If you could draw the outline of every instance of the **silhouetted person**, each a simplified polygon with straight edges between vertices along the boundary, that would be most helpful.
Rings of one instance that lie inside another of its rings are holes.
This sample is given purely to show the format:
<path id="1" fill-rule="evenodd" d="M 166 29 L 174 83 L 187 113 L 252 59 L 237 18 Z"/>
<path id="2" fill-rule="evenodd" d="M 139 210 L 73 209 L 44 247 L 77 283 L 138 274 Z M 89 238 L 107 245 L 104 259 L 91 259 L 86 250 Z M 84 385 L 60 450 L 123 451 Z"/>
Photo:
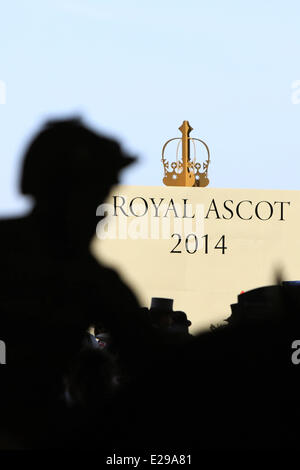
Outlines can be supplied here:
<path id="1" fill-rule="evenodd" d="M 97 227 L 96 208 L 105 200 L 112 184 L 117 183 L 119 170 L 134 160 L 124 155 L 116 142 L 105 138 L 88 129 L 78 120 L 49 122 L 34 139 L 25 153 L 21 182 L 21 193 L 32 196 L 34 203 L 32 211 L 25 217 L 0 221 L 0 339 L 6 342 L 7 364 L 0 366 L 0 447 L 19 448 L 57 446 L 70 447 L 78 440 L 78 445 L 94 448 L 102 442 L 116 446 L 188 451 L 191 446 L 200 449 L 239 449 L 296 447 L 298 442 L 299 388 L 298 368 L 291 362 L 292 342 L 300 338 L 300 287 L 278 286 L 255 290 L 240 296 L 228 326 L 197 335 L 186 342 L 177 341 L 174 334 L 167 334 L 172 323 L 172 299 L 155 299 L 150 310 L 139 308 L 135 296 L 114 271 L 100 266 L 90 253 L 89 245 Z M 119 363 L 113 363 L 100 349 L 81 351 L 89 325 L 99 325 L 111 336 Z M 87 437 L 84 433 L 94 413 L 110 419 L 108 436 L 92 426 Z M 177 312 L 179 324 L 188 327 L 188 320 L 183 312 Z M 117 394 L 116 374 L 121 376 L 121 394 Z M 69 401 L 74 407 L 66 405 L 66 390 L 69 395 Z M 154 327 L 149 328 L 149 316 Z"/>
<path id="2" fill-rule="evenodd" d="M 120 343 L 122 350 L 122 338 L 126 335 L 126 345 L 130 344 L 130 336 L 135 337 L 138 326 L 137 301 L 134 295 L 113 270 L 100 266 L 88 249 L 100 219 L 96 215 L 97 206 L 104 201 L 112 185 L 117 183 L 120 170 L 135 160 L 124 154 L 118 143 L 102 136 L 84 126 L 79 119 L 48 122 L 30 144 L 25 153 L 21 179 L 21 192 L 32 197 L 34 206 L 30 213 L 24 217 L 2 220 L 0 224 L 0 337 L 7 342 L 7 366 L 1 368 L 1 393 L 2 429 L 6 426 L 12 432 L 33 440 L 38 436 L 44 437 L 39 426 L 47 426 L 47 419 L 51 419 L 53 404 L 59 401 L 63 395 L 63 377 L 79 350 L 86 330 L 95 321 L 101 322 Z M 33 436 L 28 432 L 31 424 Z"/>
<path id="3" fill-rule="evenodd" d="M 185 337 L 190 335 L 189 330 L 190 325 L 191 327 L 191 322 L 187 317 L 186 313 L 181 311 L 174 311 L 172 314 L 172 323 L 170 328 L 173 333 L 176 334 L 181 335 Z"/>
<path id="4" fill-rule="evenodd" d="M 150 320 L 153 326 L 157 328 L 165 330 L 169 328 L 172 323 L 173 303 L 173 299 L 154 297 L 151 300 L 151 305 L 149 311 Z"/>

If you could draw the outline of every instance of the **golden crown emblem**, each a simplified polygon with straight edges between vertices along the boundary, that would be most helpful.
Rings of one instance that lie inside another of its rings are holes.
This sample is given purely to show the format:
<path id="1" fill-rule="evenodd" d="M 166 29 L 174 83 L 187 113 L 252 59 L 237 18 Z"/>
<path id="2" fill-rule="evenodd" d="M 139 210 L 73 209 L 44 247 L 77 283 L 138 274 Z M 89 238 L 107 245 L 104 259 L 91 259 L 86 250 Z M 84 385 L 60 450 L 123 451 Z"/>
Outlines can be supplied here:
<path id="1" fill-rule="evenodd" d="M 163 183 L 168 186 L 175 186 L 204 187 L 209 184 L 209 180 L 207 177 L 210 160 L 210 154 L 209 149 L 206 143 L 199 139 L 190 137 L 189 134 L 193 130 L 188 121 L 185 120 L 179 128 L 182 134 L 182 138 L 172 138 L 165 143 L 162 149 L 162 160 L 164 168 L 164 174 Z M 169 161 L 165 160 L 164 153 L 166 148 L 169 143 L 175 140 L 179 140 L 176 153 L 176 161 L 169 165 Z M 201 164 L 196 161 L 196 148 L 195 141 L 201 142 L 205 147 L 209 158 L 203 162 L 202 171 L 201 173 Z M 190 159 L 190 142 L 192 141 L 194 149 L 194 153 L 193 160 Z M 181 142 L 182 155 L 181 159 L 177 158 Z M 171 165 L 172 171 L 169 171 Z"/>

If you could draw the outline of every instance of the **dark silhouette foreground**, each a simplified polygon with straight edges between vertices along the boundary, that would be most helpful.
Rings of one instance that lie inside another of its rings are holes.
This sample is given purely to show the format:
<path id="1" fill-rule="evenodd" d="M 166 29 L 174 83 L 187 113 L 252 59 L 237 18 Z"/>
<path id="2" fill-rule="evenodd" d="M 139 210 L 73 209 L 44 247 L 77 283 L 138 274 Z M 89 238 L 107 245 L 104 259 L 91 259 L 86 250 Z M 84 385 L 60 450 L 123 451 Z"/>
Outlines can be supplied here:
<path id="1" fill-rule="evenodd" d="M 86 128 L 79 120 L 49 122 L 34 139 L 25 154 L 21 184 L 22 193 L 34 197 L 34 208 L 26 217 L 0 221 L 1 260 L 0 277 L 0 337 L 7 344 L 7 365 L 0 368 L 0 448 L 91 448 L 100 452 L 104 449 L 154 448 L 159 449 L 271 449 L 298 447 L 299 371 L 291 360 L 291 343 L 300 336 L 299 325 L 300 296 L 298 287 L 276 286 L 240 296 L 227 326 L 192 338 L 188 333 L 189 322 L 184 312 L 174 312 L 171 321 L 170 311 L 140 309 L 135 296 L 115 272 L 99 265 L 90 253 L 89 246 L 97 225 L 96 208 L 105 200 L 111 186 L 118 182 L 119 171 L 134 160 L 123 153 L 117 142 L 105 138 Z M 110 344 L 105 350 L 96 349 L 87 331 L 90 326 L 95 327 L 103 344 Z"/>

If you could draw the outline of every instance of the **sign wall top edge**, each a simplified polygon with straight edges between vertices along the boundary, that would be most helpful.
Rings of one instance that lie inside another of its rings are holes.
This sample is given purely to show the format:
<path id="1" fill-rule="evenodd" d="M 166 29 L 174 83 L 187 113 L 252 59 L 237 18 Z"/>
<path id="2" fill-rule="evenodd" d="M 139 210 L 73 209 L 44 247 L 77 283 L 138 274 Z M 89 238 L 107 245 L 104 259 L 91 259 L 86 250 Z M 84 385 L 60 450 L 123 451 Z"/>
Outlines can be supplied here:
<path id="1" fill-rule="evenodd" d="M 228 192 L 248 192 L 259 193 L 263 192 L 270 193 L 278 193 L 296 195 L 300 194 L 300 188 L 299 190 L 268 188 L 267 189 L 261 188 L 247 188 L 211 187 L 202 188 L 182 186 L 183 187 L 156 185 L 135 185 L 117 184 L 112 187 L 110 193 L 116 190 L 122 190 L 120 189 L 129 190 L 142 190 L 147 192 L 150 191 L 159 191 L 164 192 L 170 194 L 178 195 L 182 194 L 189 194 L 194 196 L 198 195 L 205 195 L 205 193 Z"/>

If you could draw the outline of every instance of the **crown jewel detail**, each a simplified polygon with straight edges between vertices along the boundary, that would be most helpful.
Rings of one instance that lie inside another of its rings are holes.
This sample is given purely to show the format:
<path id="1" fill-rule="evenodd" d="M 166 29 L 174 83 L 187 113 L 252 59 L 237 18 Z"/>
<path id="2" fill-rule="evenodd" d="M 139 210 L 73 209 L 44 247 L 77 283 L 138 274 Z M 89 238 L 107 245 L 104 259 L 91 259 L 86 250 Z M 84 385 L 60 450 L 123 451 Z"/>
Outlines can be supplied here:
<path id="1" fill-rule="evenodd" d="M 168 186 L 175 186 L 204 187 L 209 184 L 209 180 L 207 176 L 210 159 L 210 154 L 209 149 L 206 143 L 199 139 L 190 137 L 189 134 L 193 130 L 188 121 L 185 120 L 179 128 L 182 134 L 182 138 L 172 138 L 165 143 L 162 149 L 162 161 L 164 168 L 164 174 L 163 183 Z M 177 148 L 176 160 L 170 164 L 166 159 L 164 155 L 165 149 L 170 142 L 175 140 L 179 140 Z M 208 157 L 203 163 L 201 172 L 201 164 L 196 161 L 196 148 L 195 141 L 197 141 L 204 145 L 206 149 Z M 194 157 L 192 161 L 190 158 L 190 142 L 192 142 L 194 147 Z M 180 144 L 181 143 L 182 154 L 181 159 L 178 159 L 178 152 Z"/>

